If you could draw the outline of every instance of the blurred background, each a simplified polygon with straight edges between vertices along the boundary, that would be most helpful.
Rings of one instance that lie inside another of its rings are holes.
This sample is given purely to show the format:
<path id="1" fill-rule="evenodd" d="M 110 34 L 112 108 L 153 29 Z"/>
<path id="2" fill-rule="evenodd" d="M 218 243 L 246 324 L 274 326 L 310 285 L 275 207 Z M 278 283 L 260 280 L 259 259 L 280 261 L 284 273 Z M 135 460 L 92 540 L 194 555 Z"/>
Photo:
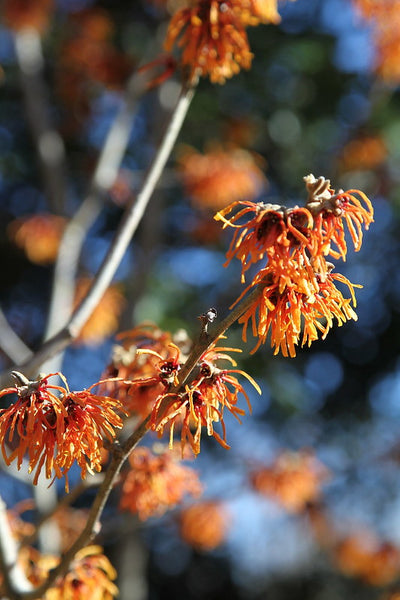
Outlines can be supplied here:
<path id="1" fill-rule="evenodd" d="M 143 521 L 116 511 L 117 494 L 107 511 L 100 541 L 118 571 L 122 600 L 162 599 L 337 600 L 345 598 L 400 598 L 400 288 L 398 219 L 400 202 L 400 9 L 395 1 L 301 0 L 278 3 L 282 22 L 248 30 L 254 65 L 220 87 L 202 79 L 171 159 L 111 287 L 77 341 L 65 354 L 62 369 L 72 388 L 80 389 L 98 380 L 109 363 L 115 335 L 148 319 L 172 334 L 184 328 L 191 337 L 199 332 L 198 316 L 213 306 L 222 317 L 241 291 L 239 264 L 223 265 L 231 235 L 211 218 L 218 209 L 241 198 L 295 206 L 305 201 L 303 177 L 311 172 L 331 179 L 333 188 L 362 189 L 374 203 L 375 219 L 359 253 L 351 251 L 339 271 L 364 288 L 357 290 L 358 320 L 333 329 L 325 340 L 299 350 L 295 360 L 273 355 L 268 345 L 249 356 L 254 340 L 244 345 L 238 326 L 229 331 L 229 345 L 245 349 L 239 363 L 263 388 L 260 398 L 245 384 L 253 404 L 253 415 L 244 417 L 242 425 L 226 417 L 229 452 L 204 435 L 201 455 L 190 466 L 198 471 L 204 488 L 202 512 L 193 515 L 180 508 Z M 38 0 L 31 2 L 3 1 L 0 35 L 0 259 L 2 265 L 0 343 L 0 365 L 4 370 L 37 348 L 45 336 L 59 239 L 68 221 L 84 203 L 86 236 L 82 244 L 72 243 L 71 256 L 77 251 L 78 297 L 82 297 L 105 254 L 127 202 L 136 193 L 179 92 L 179 73 L 143 95 L 129 95 L 126 114 L 125 93 L 135 69 L 159 57 L 170 15 L 181 3 L 161 0 Z M 126 136 L 126 150 L 116 169 L 99 168 L 99 155 L 118 114 Z M 0 472 L 1 492 L 10 508 L 33 495 L 27 479 Z M 89 507 L 93 492 L 87 491 L 74 505 L 77 511 Z M 13 341 L 8 326 L 18 335 Z"/>

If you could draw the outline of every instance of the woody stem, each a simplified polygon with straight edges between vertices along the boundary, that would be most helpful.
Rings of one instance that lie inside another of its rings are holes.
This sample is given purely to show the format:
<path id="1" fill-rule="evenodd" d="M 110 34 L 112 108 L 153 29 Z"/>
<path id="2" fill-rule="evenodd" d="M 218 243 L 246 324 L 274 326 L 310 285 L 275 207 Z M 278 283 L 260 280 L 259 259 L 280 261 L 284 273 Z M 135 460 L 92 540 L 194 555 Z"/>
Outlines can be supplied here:
<path id="1" fill-rule="evenodd" d="M 50 572 L 47 580 L 39 587 L 32 591 L 13 595 L 20 600 L 34 600 L 43 596 L 55 581 L 57 577 L 62 576 L 67 570 L 76 553 L 94 537 L 105 505 L 116 481 L 123 465 L 131 452 L 141 440 L 147 432 L 150 419 L 150 414 L 141 423 L 128 439 L 120 446 L 118 442 L 114 443 L 112 460 L 105 474 L 92 506 L 84 529 L 71 547 L 63 556 L 58 566 Z M 210 333 L 203 332 L 201 333 L 180 373 L 179 384 L 172 392 L 182 390 L 188 377 L 205 350 L 223 334 L 233 323 L 237 321 L 240 317 L 262 293 L 263 286 L 256 287 L 239 303 L 228 314 Z"/>

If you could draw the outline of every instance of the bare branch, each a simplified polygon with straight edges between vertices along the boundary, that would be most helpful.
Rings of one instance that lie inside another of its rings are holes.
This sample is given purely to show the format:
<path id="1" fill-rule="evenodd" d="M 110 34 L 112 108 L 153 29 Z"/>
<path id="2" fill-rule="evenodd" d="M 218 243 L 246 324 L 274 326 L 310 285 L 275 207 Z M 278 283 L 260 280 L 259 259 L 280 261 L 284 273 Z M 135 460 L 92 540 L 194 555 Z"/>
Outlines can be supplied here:
<path id="1" fill-rule="evenodd" d="M 31 351 L 13 330 L 9 324 L 2 310 L 0 308 L 0 346 L 2 350 L 15 364 L 19 364 L 24 361 L 28 360 L 34 355 Z"/>
<path id="2" fill-rule="evenodd" d="M 148 171 L 141 189 L 138 194 L 127 207 L 112 244 L 104 260 L 86 297 L 74 312 L 66 326 L 42 345 L 32 358 L 17 366 L 28 376 L 34 376 L 45 361 L 64 350 L 79 333 L 82 327 L 90 316 L 109 285 L 137 228 L 174 145 L 194 94 L 194 86 L 184 85 L 160 145 Z M 6 385 L 9 378 L 9 372 L 0 378 L 0 385 Z"/>
<path id="3" fill-rule="evenodd" d="M 21 87 L 23 92 L 29 126 L 33 137 L 39 159 L 45 190 L 50 204 L 55 212 L 61 214 L 64 210 L 67 191 L 66 177 L 65 150 L 64 143 L 60 135 L 51 124 L 49 116 L 47 93 L 43 77 L 43 70 L 44 62 L 40 35 L 34 28 L 20 30 L 15 33 L 15 43 L 16 55 L 20 71 Z"/>
<path id="4" fill-rule="evenodd" d="M 71 315 L 74 297 L 75 284 L 79 258 L 84 240 L 87 232 L 99 215 L 103 205 L 104 195 L 115 183 L 122 160 L 127 148 L 136 112 L 137 101 L 145 89 L 148 82 L 148 76 L 134 73 L 129 80 L 124 100 L 109 130 L 98 160 L 89 191 L 78 210 L 67 226 L 62 239 L 55 268 L 52 297 L 47 327 L 45 335 L 46 340 L 56 333 L 60 326 L 66 324 Z M 49 368 L 51 372 L 59 368 Z"/>

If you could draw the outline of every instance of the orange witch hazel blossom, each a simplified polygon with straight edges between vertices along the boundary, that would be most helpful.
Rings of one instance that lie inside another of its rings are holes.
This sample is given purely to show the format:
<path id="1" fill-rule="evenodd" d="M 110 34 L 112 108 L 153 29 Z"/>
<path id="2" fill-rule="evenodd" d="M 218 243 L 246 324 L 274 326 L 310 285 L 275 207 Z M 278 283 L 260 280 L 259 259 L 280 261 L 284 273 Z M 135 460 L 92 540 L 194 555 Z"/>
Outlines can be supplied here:
<path id="1" fill-rule="evenodd" d="M 346 229 L 357 252 L 361 248 L 363 236 L 363 228 L 367 229 L 373 220 L 373 207 L 366 195 L 359 190 L 339 191 L 332 190 L 329 179 L 309 175 L 304 178 L 309 197 L 304 207 L 288 208 L 273 204 L 236 202 L 217 213 L 215 219 L 223 222 L 223 227 L 234 227 L 234 235 L 228 251 L 226 265 L 235 257 L 242 262 L 242 283 L 251 264 L 261 263 L 261 267 L 234 305 L 251 289 L 258 287 L 260 292 L 238 320 L 243 326 L 243 337 L 245 341 L 250 323 L 253 335 L 259 339 L 253 352 L 270 337 L 276 355 L 280 350 L 284 356 L 295 357 L 297 344 L 310 345 L 320 334 L 323 339 L 335 322 L 340 326 L 349 319 L 358 319 L 351 305 L 356 306 L 354 288 L 360 286 L 352 283 L 343 275 L 333 272 L 334 265 L 326 260 L 327 255 L 345 260 L 347 254 Z M 345 298 L 335 283 L 345 284 L 350 293 L 350 298 Z"/>
<path id="2" fill-rule="evenodd" d="M 186 493 L 197 497 L 201 495 L 202 489 L 196 471 L 181 464 L 180 460 L 173 453 L 162 451 L 153 453 L 150 449 L 142 447 L 134 450 L 129 457 L 130 468 L 123 482 L 120 508 L 138 514 L 142 521 L 154 515 L 161 515 L 181 502 Z"/>
<path id="3" fill-rule="evenodd" d="M 87 471 L 101 470 L 103 441 L 103 436 L 111 440 L 115 437 L 114 428 L 122 428 L 122 420 L 116 411 L 121 411 L 121 403 L 117 400 L 104 396 L 95 395 L 92 390 L 100 383 L 94 384 L 84 391 L 71 392 L 65 379 L 60 373 L 42 376 L 31 382 L 20 373 L 14 372 L 15 386 L 0 391 L 0 397 L 16 393 L 17 399 L 9 408 L 0 409 L 0 442 L 3 456 L 7 465 L 16 459 L 19 470 L 26 455 L 29 466 L 29 472 L 35 471 L 33 484 L 37 483 L 41 470 L 45 466 L 45 477 L 49 478 L 66 476 L 66 489 L 68 489 L 67 473 L 75 461 L 80 465 L 82 479 L 86 476 Z M 59 375 L 65 386 L 53 385 L 48 382 L 49 378 Z"/>
<path id="4" fill-rule="evenodd" d="M 210 348 L 203 353 L 193 372 L 193 376 L 190 383 L 185 386 L 185 390 L 181 392 L 171 388 L 171 384 L 176 385 L 175 374 L 180 368 L 181 361 L 179 356 L 174 357 L 173 368 L 167 380 L 164 371 L 167 361 L 161 360 L 158 368 L 160 381 L 164 382 L 165 390 L 158 397 L 153 407 L 149 424 L 150 429 L 162 436 L 165 428 L 169 427 L 170 441 L 170 448 L 173 448 L 175 425 L 181 429 L 181 449 L 184 456 L 186 446 L 190 448 L 195 455 L 200 452 L 200 445 L 202 428 L 206 427 L 208 435 L 214 437 L 223 447 L 228 448 L 223 414 L 225 409 L 229 411 L 240 421 L 239 417 L 245 414 L 244 410 L 237 407 L 238 395 L 242 393 L 251 409 L 247 393 L 234 375 L 239 374 L 248 379 L 257 390 L 261 394 L 259 386 L 248 374 L 235 368 L 220 368 L 215 364 L 221 360 L 229 361 L 233 367 L 237 364 L 227 352 L 241 352 L 241 350 L 230 348 L 216 347 L 216 341 Z M 215 430 L 216 422 L 220 424 L 222 436 Z M 167 360 L 169 368 L 172 363 Z M 136 382 L 143 384 L 145 380 Z"/>
<path id="5" fill-rule="evenodd" d="M 168 30 L 164 48 L 170 52 L 175 44 L 182 48 L 181 65 L 189 69 L 190 79 L 195 79 L 200 76 L 209 76 L 211 81 L 215 83 L 225 83 L 226 79 L 231 77 L 239 72 L 241 68 L 250 69 L 253 56 L 250 50 L 246 30 L 247 26 L 261 23 L 278 23 L 280 19 L 277 9 L 277 0 L 193 0 L 188 7 L 180 9 L 172 18 Z"/>

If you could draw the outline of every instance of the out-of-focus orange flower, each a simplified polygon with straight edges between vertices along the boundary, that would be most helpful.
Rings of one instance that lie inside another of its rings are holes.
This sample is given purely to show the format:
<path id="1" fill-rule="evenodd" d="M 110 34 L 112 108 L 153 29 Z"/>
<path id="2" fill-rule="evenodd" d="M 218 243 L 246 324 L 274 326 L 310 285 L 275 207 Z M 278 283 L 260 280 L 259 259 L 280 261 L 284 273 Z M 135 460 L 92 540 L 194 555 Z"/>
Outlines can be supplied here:
<path id="1" fill-rule="evenodd" d="M 252 264 L 264 261 L 264 265 L 235 302 L 233 307 L 251 290 L 259 290 L 240 318 L 238 323 L 243 323 L 243 339 L 246 340 L 247 328 L 250 322 L 253 335 L 259 339 L 253 352 L 271 335 L 271 344 L 275 349 L 275 354 L 281 350 L 284 356 L 296 356 L 296 345 L 310 344 L 318 338 L 319 331 L 324 338 L 336 319 L 339 326 L 349 319 L 358 319 L 351 305 L 356 306 L 354 288 L 359 287 L 340 274 L 332 273 L 333 265 L 326 260 L 326 256 L 346 259 L 347 247 L 345 236 L 347 228 L 356 251 L 360 249 L 363 237 L 363 227 L 367 230 L 373 219 L 373 209 L 370 200 L 359 190 L 339 191 L 335 193 L 327 179 L 310 175 L 305 178 L 308 197 L 305 207 L 288 208 L 278 205 L 241 201 L 233 203 L 215 215 L 215 219 L 223 222 L 223 227 L 232 227 L 235 231 L 228 251 L 225 266 L 235 257 L 242 262 L 242 283 L 245 279 L 245 274 Z M 351 297 L 346 300 L 334 283 L 339 282 L 347 286 Z M 238 207 L 237 213 L 230 214 Z"/>
<path id="2" fill-rule="evenodd" d="M 374 69 L 376 74 L 385 81 L 392 83 L 398 83 L 400 80 L 400 68 L 399 64 L 400 50 L 400 44 L 398 34 L 398 26 L 400 19 L 400 8 L 397 0 L 386 0 L 383 2 L 380 0 L 353 0 L 353 4 L 362 16 L 371 22 L 373 41 L 375 45 L 375 62 Z"/>
<path id="3" fill-rule="evenodd" d="M 238 149 L 225 150 L 220 147 L 216 147 L 205 154 L 200 153 L 191 148 L 185 148 L 181 155 L 179 160 L 183 184 L 188 195 L 192 197 L 195 203 L 201 207 L 216 209 L 221 208 L 234 201 L 255 198 L 266 184 L 266 180 L 261 170 L 257 164 L 257 157 L 247 151 Z"/>
<path id="4" fill-rule="evenodd" d="M 274 462 L 271 466 L 257 469 L 251 475 L 252 486 L 261 494 L 276 501 L 289 512 L 297 513 L 303 511 L 309 503 L 313 503 L 319 499 L 321 492 L 321 484 L 328 478 L 328 471 L 310 451 L 301 451 L 299 452 L 283 452 Z"/>
<path id="5" fill-rule="evenodd" d="M 165 426 L 170 428 L 170 448 L 173 447 L 175 425 L 177 421 L 181 427 L 181 448 L 183 457 L 187 445 L 191 448 L 194 454 L 199 454 L 202 428 L 206 427 L 208 436 L 212 436 L 225 448 L 229 448 L 226 439 L 226 433 L 223 415 L 225 408 L 240 421 L 239 416 L 245 414 L 243 409 L 237 407 L 239 393 L 245 396 L 250 410 L 251 406 L 246 392 L 235 376 L 237 373 L 248 379 L 259 393 L 262 393 L 256 382 L 245 372 L 234 368 L 222 369 L 216 366 L 220 360 L 228 360 L 233 367 L 237 364 L 227 352 L 241 352 L 241 349 L 216 347 L 216 341 L 200 358 L 196 375 L 183 393 L 175 392 L 174 388 L 166 387 L 165 392 L 160 394 L 154 405 L 149 425 L 152 430 L 157 431 L 160 436 L 164 433 Z M 222 430 L 222 437 L 214 428 L 215 423 L 220 423 Z M 179 356 L 175 362 L 179 364 Z"/>
<path id="6" fill-rule="evenodd" d="M 118 589 L 113 582 L 116 578 L 117 574 L 107 557 L 102 553 L 102 547 L 92 545 L 84 548 L 76 554 L 65 576 L 57 579 L 54 585 L 45 593 L 44 600 L 77 600 L 83 598 L 94 600 L 112 600 L 118 593 Z M 29 576 L 29 580 L 36 586 L 44 582 L 50 570 L 57 566 L 59 558 L 48 555 L 41 555 L 35 550 L 32 558 Z"/>
<path id="7" fill-rule="evenodd" d="M 339 543 L 334 550 L 334 559 L 339 569 L 348 576 L 359 578 L 369 584 L 379 586 L 388 584 L 397 579 L 400 573 L 400 550 L 392 544 L 381 540 L 369 531 L 361 531 L 348 536 Z"/>
<path id="8" fill-rule="evenodd" d="M 138 448 L 131 453 L 129 460 L 131 469 L 127 474 L 123 482 L 120 508 L 138 514 L 141 520 L 145 520 L 154 515 L 160 516 L 181 502 L 186 494 L 197 496 L 201 495 L 202 489 L 197 473 L 189 467 L 182 465 L 180 460 L 170 452 L 165 452 L 154 454 L 147 448 Z"/>
<path id="9" fill-rule="evenodd" d="M 277 0 L 242 0 L 238 2 L 237 11 L 240 16 L 242 22 L 247 25 L 257 25 L 260 23 L 268 24 L 266 23 L 278 24 L 281 20 L 277 7 Z"/>
<path id="10" fill-rule="evenodd" d="M 227 2 L 220 0 L 199 0 L 189 7 L 179 10 L 172 18 L 170 22 L 165 43 L 165 48 L 169 53 L 176 43 L 183 49 L 180 61 L 183 67 L 189 70 L 191 81 L 200 76 L 209 76 L 211 81 L 215 83 L 224 83 L 226 79 L 231 77 L 239 72 L 241 68 L 250 68 L 253 55 L 250 50 L 245 27 L 236 9 L 241 6 L 239 0 L 231 0 Z"/>
<path id="11" fill-rule="evenodd" d="M 111 364 L 107 368 L 102 379 L 113 378 L 104 384 L 102 388 L 106 394 L 118 398 L 129 413 L 144 418 L 151 412 L 156 399 L 165 388 L 158 376 L 159 372 L 158 368 L 160 360 L 167 360 L 171 351 L 171 344 L 175 343 L 179 345 L 184 356 L 191 342 L 188 338 L 186 332 L 182 331 L 173 336 L 168 332 L 163 331 L 151 323 L 144 323 L 135 328 L 118 334 L 116 338 L 119 343 L 114 346 Z M 139 350 L 150 350 L 153 352 L 136 352 Z M 132 385 L 128 386 L 124 381 L 132 381 Z"/>
<path id="12" fill-rule="evenodd" d="M 370 170 L 376 168 L 384 162 L 387 156 L 387 148 L 383 139 L 378 136 L 364 136 L 352 140 L 344 147 L 339 161 L 340 167 L 343 171 L 362 170 Z"/>
<path id="13" fill-rule="evenodd" d="M 65 42 L 61 56 L 60 69 L 69 69 L 85 78 L 89 78 L 102 83 L 111 88 L 120 88 L 132 70 L 133 65 L 130 59 L 115 49 L 111 42 L 111 38 L 114 31 L 114 26 L 108 13 L 104 10 L 97 8 L 74 13 L 71 20 L 73 34 L 69 40 Z"/>
<path id="14" fill-rule="evenodd" d="M 99 344 L 107 337 L 114 333 L 118 327 L 119 317 L 124 306 L 125 300 L 124 295 L 122 294 L 118 285 L 111 285 L 106 291 L 102 298 L 87 321 L 84 325 L 74 343 L 81 344 L 95 345 Z M 92 282 L 90 278 L 82 278 L 77 283 L 74 306 L 78 306 L 81 301 L 85 298 Z"/>
<path id="15" fill-rule="evenodd" d="M 86 477 L 86 472 L 101 471 L 103 436 L 112 441 L 115 436 L 114 428 L 122 428 L 122 419 L 115 411 L 121 410 L 120 402 L 109 397 L 96 395 L 91 391 L 98 385 L 97 383 L 82 391 L 71 392 L 64 377 L 60 374 L 65 386 L 52 385 L 47 382 L 54 375 L 48 375 L 33 381 L 27 380 L 22 374 L 14 372 L 15 386 L 0 391 L 0 398 L 15 393 L 18 399 L 8 408 L 0 409 L 0 440 L 3 457 L 7 465 L 17 458 L 17 468 L 20 469 L 24 457 L 27 453 L 29 472 L 35 471 L 34 484 L 36 484 L 43 466 L 46 478 L 66 476 L 66 489 L 68 489 L 67 473 L 75 461 L 80 465 L 82 478 Z M 14 449 L 7 451 L 7 443 L 11 444 Z"/>
<path id="16" fill-rule="evenodd" d="M 28 217 L 19 218 L 10 223 L 7 229 L 8 236 L 17 246 L 23 250 L 31 262 L 42 265 L 50 264 L 54 262 L 57 256 L 58 251 L 61 238 L 66 225 L 66 219 L 61 217 L 49 214 L 42 214 Z"/>
<path id="17" fill-rule="evenodd" d="M 191 506 L 183 510 L 180 515 L 180 534 L 184 541 L 198 550 L 206 552 L 214 549 L 224 543 L 230 527 L 231 519 L 230 515 L 225 505 L 220 502 L 214 501 L 204 501 Z"/>
<path id="18" fill-rule="evenodd" d="M 18 31 L 29 28 L 34 29 L 41 33 L 46 29 L 53 9 L 53 0 L 4 0 L 2 9 L 6 25 L 12 29 Z"/>

